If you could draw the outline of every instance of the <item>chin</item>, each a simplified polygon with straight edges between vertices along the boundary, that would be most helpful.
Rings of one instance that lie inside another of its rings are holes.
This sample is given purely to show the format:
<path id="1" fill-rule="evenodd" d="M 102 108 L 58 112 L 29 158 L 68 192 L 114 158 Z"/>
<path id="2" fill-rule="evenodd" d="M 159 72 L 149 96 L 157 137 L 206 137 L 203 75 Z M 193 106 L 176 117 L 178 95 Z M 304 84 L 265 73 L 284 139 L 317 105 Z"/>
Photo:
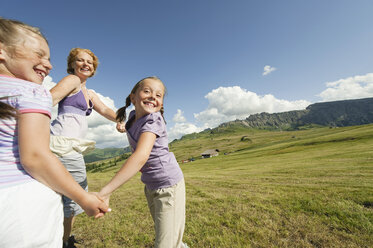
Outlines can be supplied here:
<path id="1" fill-rule="evenodd" d="M 43 79 L 38 78 L 36 79 L 31 79 L 27 80 L 37 84 L 42 84 L 43 83 Z"/>

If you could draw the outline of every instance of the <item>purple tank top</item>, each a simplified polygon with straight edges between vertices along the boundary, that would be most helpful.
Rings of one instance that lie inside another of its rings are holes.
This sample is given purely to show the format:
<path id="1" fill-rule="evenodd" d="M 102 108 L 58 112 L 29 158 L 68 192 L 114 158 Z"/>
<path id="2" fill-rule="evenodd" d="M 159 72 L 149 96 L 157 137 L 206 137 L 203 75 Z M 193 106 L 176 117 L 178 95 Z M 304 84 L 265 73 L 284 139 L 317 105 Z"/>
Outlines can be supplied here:
<path id="1" fill-rule="evenodd" d="M 89 106 L 87 106 L 87 103 L 84 96 L 83 92 L 80 90 L 79 92 L 73 95 L 69 96 L 66 97 L 59 102 L 58 109 L 58 114 L 72 113 L 76 114 L 89 116 L 91 113 L 93 108 L 93 104 L 91 100 L 89 100 Z"/>

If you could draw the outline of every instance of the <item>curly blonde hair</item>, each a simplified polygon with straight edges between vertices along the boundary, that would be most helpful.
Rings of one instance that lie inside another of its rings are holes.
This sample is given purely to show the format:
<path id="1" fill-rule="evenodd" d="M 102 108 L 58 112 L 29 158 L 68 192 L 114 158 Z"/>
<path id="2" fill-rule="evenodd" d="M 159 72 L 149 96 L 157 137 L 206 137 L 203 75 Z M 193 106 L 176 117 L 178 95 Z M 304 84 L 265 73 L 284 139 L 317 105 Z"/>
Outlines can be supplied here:
<path id="1" fill-rule="evenodd" d="M 80 52 L 85 52 L 91 56 L 93 60 L 93 64 L 94 70 L 91 76 L 90 77 L 94 76 L 95 73 L 99 62 L 98 59 L 98 58 L 92 51 L 88 49 L 78 48 L 72 48 L 70 52 L 67 59 L 67 73 L 71 74 L 75 74 L 74 73 L 73 63 L 76 61 L 77 56 L 79 53 Z"/>

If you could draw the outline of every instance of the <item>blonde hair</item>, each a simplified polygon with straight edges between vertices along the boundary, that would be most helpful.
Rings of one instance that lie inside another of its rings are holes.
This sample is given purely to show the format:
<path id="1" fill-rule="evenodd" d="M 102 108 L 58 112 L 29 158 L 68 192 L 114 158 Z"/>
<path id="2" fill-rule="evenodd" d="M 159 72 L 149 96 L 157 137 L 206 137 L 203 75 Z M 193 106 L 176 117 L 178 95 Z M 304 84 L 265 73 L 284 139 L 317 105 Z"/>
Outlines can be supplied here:
<path id="1" fill-rule="evenodd" d="M 38 36 L 44 39 L 48 43 L 47 39 L 45 37 L 41 32 L 39 28 L 31 26 L 20 21 L 16 20 L 7 19 L 0 17 L 0 42 L 8 49 L 13 53 L 15 53 L 17 47 L 18 47 L 26 41 L 26 36 Z"/>
<path id="2" fill-rule="evenodd" d="M 164 96 L 166 93 L 166 88 L 163 83 L 158 77 L 154 76 L 150 76 L 142 79 L 138 82 L 136 83 L 131 92 L 127 97 L 126 99 L 125 106 L 122 107 L 117 110 L 116 115 L 116 120 L 120 122 L 125 121 L 126 119 L 126 110 L 131 104 L 131 100 L 130 98 L 131 94 L 135 94 L 138 89 L 142 86 L 145 80 L 150 79 L 156 80 L 163 84 L 164 90 Z M 160 110 L 160 112 L 164 120 L 164 107 L 162 106 Z"/>
<path id="3" fill-rule="evenodd" d="M 98 59 L 98 58 L 92 51 L 88 49 L 78 48 L 74 48 L 72 49 L 71 49 L 67 59 L 67 73 L 72 74 L 74 74 L 74 71 L 73 64 L 76 60 L 76 58 L 80 51 L 81 52 L 85 52 L 91 56 L 93 60 L 93 64 L 94 70 L 91 76 L 90 77 L 94 76 L 95 73 L 99 62 Z"/>
<path id="4" fill-rule="evenodd" d="M 17 51 L 17 48 L 21 50 L 20 47 L 22 45 L 26 42 L 26 38 L 29 36 L 38 36 L 44 39 L 48 43 L 47 39 L 45 37 L 41 32 L 39 28 L 31 26 L 20 21 L 16 20 L 7 19 L 0 17 L 0 43 L 2 43 L 4 47 L 11 55 L 15 55 Z M 16 109 L 9 105 L 3 102 L 0 102 L 0 119 L 15 117 L 17 113 Z M 1 97 L 0 100 L 4 100 L 8 97 Z"/>

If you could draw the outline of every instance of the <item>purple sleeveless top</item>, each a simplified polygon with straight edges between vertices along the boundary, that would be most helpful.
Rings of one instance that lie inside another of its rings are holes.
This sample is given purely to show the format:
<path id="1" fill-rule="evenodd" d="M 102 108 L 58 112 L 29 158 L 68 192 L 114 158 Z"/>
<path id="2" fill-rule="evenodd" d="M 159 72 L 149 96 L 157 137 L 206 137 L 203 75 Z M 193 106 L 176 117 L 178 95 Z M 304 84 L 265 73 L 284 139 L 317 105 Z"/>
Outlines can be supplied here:
<path id="1" fill-rule="evenodd" d="M 84 139 L 86 135 L 88 129 L 87 116 L 91 114 L 93 108 L 93 104 L 91 100 L 89 100 L 89 105 L 88 107 L 83 93 L 80 89 L 80 91 L 73 95 L 68 96 L 63 99 L 59 102 L 58 111 L 58 115 L 56 119 L 51 123 L 51 134 L 57 136 L 62 136 L 75 138 Z"/>
<path id="2" fill-rule="evenodd" d="M 89 116 L 91 113 L 93 108 L 93 104 L 91 100 L 89 100 L 89 105 L 88 107 L 83 93 L 81 90 L 79 92 L 73 95 L 69 96 L 66 97 L 59 102 L 58 110 L 58 114 L 71 113 L 72 113 Z"/>

